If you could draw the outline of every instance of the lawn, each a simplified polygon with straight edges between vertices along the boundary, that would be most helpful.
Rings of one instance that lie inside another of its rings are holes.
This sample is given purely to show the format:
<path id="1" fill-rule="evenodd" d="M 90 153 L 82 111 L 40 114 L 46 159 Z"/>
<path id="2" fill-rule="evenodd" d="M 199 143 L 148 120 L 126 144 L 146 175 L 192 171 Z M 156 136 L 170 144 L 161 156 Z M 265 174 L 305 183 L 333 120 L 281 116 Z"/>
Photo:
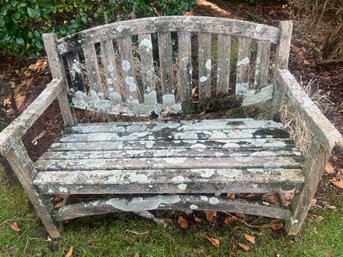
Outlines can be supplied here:
<path id="1" fill-rule="evenodd" d="M 121 213 L 103 216 L 89 217 L 73 220 L 65 225 L 65 230 L 61 239 L 54 241 L 48 240 L 46 232 L 36 216 L 20 186 L 6 175 L 4 169 L 0 167 L 0 256 L 65 256 L 72 246 L 74 250 L 72 256 L 180 256 L 242 256 L 343 256 L 343 206 L 342 195 L 334 194 L 326 200 L 331 208 L 322 209 L 318 207 L 313 209 L 301 233 L 296 237 L 287 236 L 282 229 L 274 231 L 269 228 L 261 228 L 261 226 L 270 224 L 270 220 L 265 219 L 261 220 L 254 217 L 245 218 L 246 223 L 259 225 L 255 228 L 249 227 L 238 220 L 228 225 L 219 225 L 215 222 L 210 223 L 204 219 L 199 223 L 193 222 L 188 230 L 182 230 L 177 224 L 177 217 L 182 213 L 172 213 L 168 216 L 174 219 L 174 223 L 168 228 L 164 228 L 150 221 L 131 214 Z M 220 239 L 220 248 L 213 247 L 207 237 Z M 255 246 L 244 238 L 244 234 L 255 236 L 256 242 Z M 16 232 L 11 229 L 10 225 L 16 222 L 22 231 Z M 238 246 L 239 242 L 247 245 L 251 248 L 246 252 Z M 233 244 L 239 247 L 236 252 L 232 251 Z M 222 218 L 223 214 L 217 218 Z"/>

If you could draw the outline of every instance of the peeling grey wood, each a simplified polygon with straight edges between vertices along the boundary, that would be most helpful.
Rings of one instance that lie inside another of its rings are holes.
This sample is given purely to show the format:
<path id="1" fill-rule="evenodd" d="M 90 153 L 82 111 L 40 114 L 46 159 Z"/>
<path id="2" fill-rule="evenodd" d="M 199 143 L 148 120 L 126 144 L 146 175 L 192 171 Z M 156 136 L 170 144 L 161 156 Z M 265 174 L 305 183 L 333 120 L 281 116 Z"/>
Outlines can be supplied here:
<path id="1" fill-rule="evenodd" d="M 83 51 L 84 55 L 86 68 L 87 72 L 87 78 L 88 76 L 90 90 L 95 92 L 99 94 L 99 93 L 103 93 L 103 88 L 99 71 L 99 68 L 95 46 L 91 44 L 83 47 Z"/>
<path id="2" fill-rule="evenodd" d="M 330 156 L 330 152 L 328 152 L 328 149 L 322 146 L 319 141 L 315 138 L 312 142 L 310 149 L 306 156 L 303 171 L 305 176 L 306 182 L 302 188 L 299 194 L 296 194 L 295 199 L 292 204 L 293 210 L 292 217 L 288 221 L 285 228 L 289 235 L 295 235 L 299 232 L 304 221 L 307 215 L 309 209 L 311 205 L 312 200 L 315 194 L 325 168 L 325 166 Z"/>
<path id="3" fill-rule="evenodd" d="M 158 45 L 159 51 L 160 67 L 161 77 L 162 95 L 173 95 L 174 93 L 173 82 L 173 68 L 172 53 L 172 49 L 171 34 L 168 32 L 164 33 L 158 33 Z"/>
<path id="4" fill-rule="evenodd" d="M 121 94 L 121 90 L 120 86 L 122 82 L 120 80 L 116 61 L 116 57 L 112 40 L 109 40 L 105 41 L 101 41 L 102 60 L 106 77 L 107 91 L 107 96 L 110 96 L 114 94 L 118 96 L 118 99 Z"/>
<path id="5" fill-rule="evenodd" d="M 18 117 L 8 126 L 0 133 L 0 154 L 5 155 L 12 149 L 14 144 L 17 139 L 22 137 L 26 132 L 42 114 L 57 96 L 62 92 L 63 88 L 62 86 L 64 82 L 60 79 L 53 79 L 46 87 L 38 97 L 26 108 L 22 114 Z"/>
<path id="6" fill-rule="evenodd" d="M 154 67 L 153 58 L 153 46 L 152 41 L 151 34 L 139 34 L 138 37 L 139 47 L 140 59 L 140 63 L 142 79 L 144 94 L 148 94 L 153 91 L 156 91 L 155 71 Z"/>
<path id="7" fill-rule="evenodd" d="M 45 197 L 39 194 L 32 182 L 32 176 L 34 176 L 36 172 L 33 166 L 33 164 L 26 151 L 24 146 L 18 137 L 17 141 L 13 149 L 10 150 L 5 156 L 12 168 L 23 188 L 25 192 L 32 204 L 37 214 L 41 220 L 45 227 L 51 238 L 57 238 L 61 236 L 58 229 L 56 226 L 52 217 L 53 207 L 51 202 Z"/>
<path id="8" fill-rule="evenodd" d="M 190 32 L 178 32 L 178 37 L 179 57 L 178 55 L 179 61 L 179 87 L 181 102 L 182 102 L 188 99 L 192 99 L 192 67 L 191 44 L 191 37 Z"/>
<path id="9" fill-rule="evenodd" d="M 156 149 L 124 150 L 102 151 L 66 151 L 68 152 L 55 151 L 51 149 L 45 153 L 40 158 L 40 160 L 60 160 L 103 159 L 128 158 L 155 158 L 172 157 L 203 158 L 218 156 L 219 157 L 268 157 L 289 157 L 291 156 L 298 157 L 302 156 L 301 152 L 296 149 L 278 149 L 268 150 L 268 149 L 256 151 L 256 149 L 246 148 L 242 150 L 232 149 L 209 149 L 205 151 L 202 149 L 180 149 L 168 150 Z"/>
<path id="10" fill-rule="evenodd" d="M 218 57 L 217 64 L 217 94 L 220 93 L 228 94 L 229 90 L 230 71 L 230 67 L 231 45 L 231 37 L 225 34 L 218 34 L 218 42 L 217 53 Z"/>
<path id="11" fill-rule="evenodd" d="M 314 104 L 289 71 L 285 69 L 278 69 L 276 76 L 276 87 L 278 87 L 281 92 L 285 92 L 291 102 L 295 107 L 298 112 L 302 115 L 302 119 L 306 124 L 313 134 L 328 151 L 330 153 L 335 146 L 343 148 L 343 137 L 327 118 L 324 115 L 316 105 Z"/>
<path id="12" fill-rule="evenodd" d="M 199 72 L 199 97 L 202 98 L 210 98 L 211 96 L 211 73 L 212 69 L 211 50 L 211 34 L 209 33 L 203 33 L 203 32 L 198 34 L 198 55 L 199 61 L 198 59 L 199 64 L 198 68 Z"/>
<path id="13" fill-rule="evenodd" d="M 129 194 L 163 193 L 165 194 L 184 193 L 211 193 L 215 192 L 222 193 L 232 192 L 239 193 L 252 193 L 279 192 L 280 188 L 289 187 L 293 187 L 297 188 L 304 183 L 304 179 L 301 169 L 263 168 L 229 169 L 211 169 L 171 169 L 166 172 L 159 169 L 151 170 L 110 170 L 87 170 L 69 171 L 65 170 L 57 171 L 40 171 L 35 178 L 33 183 L 43 192 L 50 194 Z"/>
<path id="14" fill-rule="evenodd" d="M 131 37 L 127 36 L 126 37 L 120 38 L 118 39 L 118 43 L 121 59 L 121 69 L 125 87 L 123 88 L 122 89 L 122 94 L 127 101 L 131 102 L 135 105 L 139 104 L 138 103 L 139 88 L 136 80 L 136 76 L 134 68 L 135 65 L 133 57 L 132 46 L 132 42 Z"/>
<path id="15" fill-rule="evenodd" d="M 67 82 L 63 65 L 62 61 L 57 51 L 56 44 L 56 37 L 52 32 L 47 34 L 43 34 L 42 38 L 44 43 L 45 50 L 47 54 L 50 69 L 53 78 L 58 79 L 60 78 L 63 79 L 63 85 L 61 85 L 62 89 L 63 89 L 58 96 L 58 100 L 60 109 L 65 126 L 70 126 L 76 123 L 75 118 L 71 110 L 68 99 L 68 95 Z"/>
<path id="16" fill-rule="evenodd" d="M 257 89 L 262 88 L 268 85 L 268 74 L 269 64 L 270 54 L 271 44 L 267 42 L 259 41 L 258 44 L 256 61 L 255 74 L 254 85 L 256 90 Z"/>
<path id="17" fill-rule="evenodd" d="M 288 69 L 289 56 L 290 50 L 292 33 L 293 25 L 292 21 L 281 21 L 279 25 L 280 31 L 280 37 L 279 42 L 277 46 L 274 73 L 274 84 L 277 77 L 278 69 Z M 272 104 L 271 113 L 273 118 L 278 118 L 278 115 L 281 103 L 282 95 L 282 90 L 275 83 L 274 85 L 273 100 Z"/>
<path id="18" fill-rule="evenodd" d="M 62 207 L 57 213 L 58 220 L 74 219 L 74 218 L 108 213 L 120 211 L 124 211 L 151 210 L 159 209 L 170 210 L 174 209 L 185 210 L 213 210 L 238 213 L 244 213 L 253 215 L 288 220 L 290 216 L 290 211 L 286 209 L 271 205 L 267 206 L 260 203 L 252 202 L 241 200 L 230 200 L 220 197 L 214 197 L 203 195 L 196 196 L 192 195 L 179 195 L 165 196 L 159 195 L 161 196 L 127 197 L 122 197 L 112 198 L 108 200 L 100 200 L 69 205 Z"/>
<path id="19" fill-rule="evenodd" d="M 262 128 L 275 129 L 282 129 L 284 124 L 270 120 L 256 120 L 249 118 L 243 118 L 241 119 L 225 119 L 203 120 L 192 120 L 170 121 L 163 122 L 159 121 L 139 122 L 120 122 L 98 123 L 81 123 L 65 129 L 66 133 L 124 133 L 143 132 L 149 130 L 152 132 L 164 129 L 173 128 L 179 131 L 224 130 L 232 130 L 233 133 L 239 131 Z"/>
<path id="20" fill-rule="evenodd" d="M 94 44 L 103 40 L 110 40 L 116 38 L 144 33 L 164 33 L 172 31 L 198 32 L 217 33 L 221 33 L 236 36 L 245 37 L 249 37 L 253 39 L 266 41 L 272 43 L 278 43 L 279 37 L 279 29 L 274 27 L 255 23 L 224 18 L 210 17 L 184 16 L 169 16 L 164 17 L 157 17 L 131 20 L 119 22 L 89 29 L 66 37 L 62 39 L 58 40 L 58 49 L 60 54 L 62 54 L 86 44 Z"/>
<path id="21" fill-rule="evenodd" d="M 261 88 L 260 90 L 249 90 L 246 95 L 243 99 L 242 106 L 249 106 L 262 103 L 268 101 L 269 101 L 272 99 L 273 95 L 274 86 L 272 85 Z"/>
<path id="22" fill-rule="evenodd" d="M 67 54 L 66 57 L 69 70 L 69 73 L 72 84 L 73 89 L 76 90 L 85 91 L 84 85 L 84 81 L 82 71 L 81 64 L 78 52 L 76 51 L 72 51 Z"/>
<path id="23" fill-rule="evenodd" d="M 252 40 L 249 38 L 239 37 L 238 42 L 238 49 L 237 66 L 236 83 L 235 90 L 235 94 L 238 95 L 245 95 L 245 94 L 249 89 L 249 76 L 250 62 L 251 44 Z"/>
<path id="24" fill-rule="evenodd" d="M 235 157 L 194 158 L 178 157 L 152 158 L 127 158 L 101 159 L 103 158 L 95 159 L 65 160 L 38 160 L 35 166 L 38 170 L 50 171 L 69 170 L 67 171 L 88 170 L 94 170 L 98 169 L 103 170 L 129 170 L 144 169 L 148 170 L 157 168 L 161 170 L 178 169 L 221 169 L 227 167 L 234 169 L 255 168 L 301 168 L 303 158 L 297 156 L 283 157 L 265 157 L 254 156 L 244 157 Z"/>

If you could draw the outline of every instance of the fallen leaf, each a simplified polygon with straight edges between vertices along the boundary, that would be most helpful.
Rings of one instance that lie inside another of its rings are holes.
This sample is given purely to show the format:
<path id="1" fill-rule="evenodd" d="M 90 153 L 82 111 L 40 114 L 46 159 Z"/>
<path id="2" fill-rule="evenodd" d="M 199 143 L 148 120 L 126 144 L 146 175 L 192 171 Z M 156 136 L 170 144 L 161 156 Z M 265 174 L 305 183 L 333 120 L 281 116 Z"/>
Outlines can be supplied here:
<path id="1" fill-rule="evenodd" d="M 66 257 L 71 257 L 73 253 L 74 249 L 73 246 L 71 246 L 68 252 L 65 256 Z"/>
<path id="2" fill-rule="evenodd" d="M 283 228 L 283 223 L 273 223 L 271 226 L 272 229 L 275 230 L 281 230 L 279 229 Z"/>
<path id="3" fill-rule="evenodd" d="M 343 189 L 343 180 L 342 179 L 338 179 L 334 178 L 332 181 L 332 184 L 339 188 Z"/>
<path id="4" fill-rule="evenodd" d="M 305 60 L 302 62 L 306 65 L 309 65 L 311 63 L 307 60 Z"/>
<path id="5" fill-rule="evenodd" d="M 231 251 L 232 252 L 234 253 L 237 252 L 238 248 L 237 245 L 233 245 Z"/>
<path id="6" fill-rule="evenodd" d="M 274 194 L 265 194 L 262 196 L 262 200 L 272 204 L 278 205 L 279 203 L 278 197 Z"/>
<path id="7" fill-rule="evenodd" d="M 312 198 L 310 204 L 311 207 L 313 207 L 317 205 L 317 199 L 316 198 Z"/>
<path id="8" fill-rule="evenodd" d="M 239 243 L 239 246 L 245 251 L 249 251 L 250 247 L 249 246 L 242 243 Z"/>
<path id="9" fill-rule="evenodd" d="M 334 168 L 331 163 L 327 163 L 325 167 L 325 172 L 329 174 L 333 174 L 334 172 Z"/>
<path id="10" fill-rule="evenodd" d="M 235 199 L 235 193 L 227 193 L 227 198 L 230 199 Z"/>
<path id="11" fill-rule="evenodd" d="M 314 219 L 318 222 L 321 222 L 324 218 L 322 216 L 318 216 Z"/>
<path id="12" fill-rule="evenodd" d="M 207 237 L 206 237 L 211 243 L 214 247 L 219 248 L 220 246 L 220 240 L 215 238 Z"/>
<path id="13" fill-rule="evenodd" d="M 251 235 L 245 234 L 244 235 L 247 241 L 251 242 L 251 243 L 255 244 L 255 237 Z"/>
<path id="14" fill-rule="evenodd" d="M 206 215 L 206 219 L 210 222 L 217 216 L 217 211 L 204 211 Z"/>
<path id="15" fill-rule="evenodd" d="M 189 225 L 188 224 L 187 220 L 182 216 L 179 216 L 178 218 L 178 222 L 179 226 L 183 229 L 187 229 Z"/>
<path id="16" fill-rule="evenodd" d="M 63 206 L 63 202 L 59 202 L 54 205 L 55 208 L 59 208 Z"/>
<path id="17" fill-rule="evenodd" d="M 225 218 L 224 222 L 225 224 L 229 224 L 235 221 L 236 219 L 237 221 L 237 217 L 235 216 L 227 216 L 229 217 Z"/>
<path id="18" fill-rule="evenodd" d="M 135 257 L 140 257 L 139 252 L 136 252 L 134 256 Z"/>
<path id="19" fill-rule="evenodd" d="M 21 230 L 17 223 L 16 222 L 12 224 L 10 224 L 11 229 L 15 231 L 16 232 L 20 232 Z"/>
<path id="20" fill-rule="evenodd" d="M 45 136 L 47 132 L 48 131 L 44 130 L 30 142 L 35 145 L 36 145 L 38 140 Z"/>
<path id="21" fill-rule="evenodd" d="M 195 216 L 194 217 L 195 222 L 199 223 L 203 221 L 199 218 L 200 217 Z"/>

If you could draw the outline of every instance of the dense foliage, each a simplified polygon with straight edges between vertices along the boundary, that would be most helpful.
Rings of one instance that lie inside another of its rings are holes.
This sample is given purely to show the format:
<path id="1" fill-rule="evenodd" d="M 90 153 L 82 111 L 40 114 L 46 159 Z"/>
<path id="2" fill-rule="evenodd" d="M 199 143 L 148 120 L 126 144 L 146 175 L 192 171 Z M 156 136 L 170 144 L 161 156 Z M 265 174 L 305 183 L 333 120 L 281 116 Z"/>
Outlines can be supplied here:
<path id="1" fill-rule="evenodd" d="M 144 17 L 164 15 L 175 15 L 182 14 L 187 11 L 195 4 L 195 0 L 155 0 L 151 1 L 147 0 L 102 1 L 98 0 L 33 0 L 29 1 L 25 0 L 2 0 L 0 4 L 0 50 L 5 53 L 18 56 L 33 57 L 38 56 L 43 48 L 42 39 L 42 33 L 54 31 L 60 37 L 79 31 L 85 28 L 97 25 L 105 22 L 118 20 L 129 18 L 129 16 Z"/>

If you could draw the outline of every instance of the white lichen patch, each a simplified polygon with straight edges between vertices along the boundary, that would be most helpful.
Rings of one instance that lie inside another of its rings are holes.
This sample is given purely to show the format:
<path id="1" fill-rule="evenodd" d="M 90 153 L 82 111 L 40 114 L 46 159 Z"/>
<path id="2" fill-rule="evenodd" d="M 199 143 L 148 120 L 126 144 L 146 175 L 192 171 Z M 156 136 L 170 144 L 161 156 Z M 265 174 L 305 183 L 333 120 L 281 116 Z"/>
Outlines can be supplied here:
<path id="1" fill-rule="evenodd" d="M 222 148 L 227 149 L 236 148 L 240 148 L 240 145 L 236 143 L 226 143 L 226 144 L 222 146 Z"/>
<path id="2" fill-rule="evenodd" d="M 206 76 L 202 76 L 200 79 L 200 82 L 205 82 L 208 78 Z"/>
<path id="3" fill-rule="evenodd" d="M 145 38 L 140 42 L 139 46 L 142 47 L 144 47 L 151 50 L 152 48 L 152 44 L 151 40 L 149 40 Z"/>
<path id="4" fill-rule="evenodd" d="M 188 159 L 185 157 L 181 158 L 169 158 L 165 159 L 166 163 L 173 164 L 178 164 L 183 163 Z"/>
<path id="5" fill-rule="evenodd" d="M 206 196 L 201 195 L 200 198 L 202 201 L 206 201 L 206 202 L 210 199 Z"/>
<path id="6" fill-rule="evenodd" d="M 64 187 L 60 187 L 58 188 L 60 193 L 67 193 L 68 191 L 68 189 Z"/>
<path id="7" fill-rule="evenodd" d="M 201 177 L 206 178 L 208 178 L 214 175 L 215 171 L 210 169 L 207 169 L 199 171 Z"/>
<path id="8" fill-rule="evenodd" d="M 176 133 L 175 136 L 176 139 L 187 140 L 198 140 L 199 138 L 198 139 L 198 134 L 194 131 L 186 131 L 184 132 Z"/>
<path id="9" fill-rule="evenodd" d="M 205 64 L 205 66 L 207 70 L 211 70 L 212 66 L 211 59 L 208 59 Z"/>
<path id="10" fill-rule="evenodd" d="M 218 169 L 217 172 L 218 175 L 221 176 L 228 178 L 234 178 L 242 174 L 242 170 L 236 169 Z"/>
<path id="11" fill-rule="evenodd" d="M 261 157 L 272 156 L 276 156 L 276 153 L 275 152 L 267 151 L 261 151 L 259 152 L 255 152 L 250 154 L 250 156 L 255 157 Z"/>
<path id="12" fill-rule="evenodd" d="M 218 198 L 214 197 L 210 197 L 212 198 L 209 198 L 209 203 L 213 205 L 218 204 L 220 202 Z"/>
<path id="13" fill-rule="evenodd" d="M 120 25 L 115 29 L 120 33 L 123 31 L 124 27 L 125 26 Z"/>
<path id="14" fill-rule="evenodd" d="M 246 65 L 250 63 L 250 61 L 248 57 L 245 57 L 245 58 L 237 62 L 237 66 Z"/>
<path id="15" fill-rule="evenodd" d="M 256 27 L 255 31 L 258 33 L 261 33 L 263 31 L 264 25 L 260 24 L 259 23 Z"/>
<path id="16" fill-rule="evenodd" d="M 195 144 L 194 143 L 191 147 L 191 149 L 207 149 L 207 146 L 203 144 L 199 143 Z"/>
<path id="17" fill-rule="evenodd" d="M 188 207 L 190 207 L 190 209 L 194 210 L 198 209 L 198 206 L 194 204 L 192 204 Z"/>
<path id="18" fill-rule="evenodd" d="M 161 164 L 156 163 L 152 165 L 152 168 L 155 169 L 159 170 L 164 169 L 165 169 L 165 166 Z"/>
<path id="19" fill-rule="evenodd" d="M 150 181 L 147 176 L 148 175 L 142 174 L 137 174 L 131 173 L 133 174 L 129 174 L 129 180 L 134 183 L 150 183 Z"/>
<path id="20" fill-rule="evenodd" d="M 172 180 L 173 183 L 178 184 L 183 183 L 185 179 L 183 178 L 185 177 L 179 176 L 175 176 L 177 177 L 173 177 Z"/>
<path id="21" fill-rule="evenodd" d="M 179 184 L 178 187 L 179 189 L 183 191 L 186 190 L 187 186 L 187 184 L 181 183 L 183 184 Z"/>
<path id="22" fill-rule="evenodd" d="M 131 67 L 131 65 L 129 61 L 127 60 L 122 60 L 122 69 L 125 71 L 129 71 Z"/>

